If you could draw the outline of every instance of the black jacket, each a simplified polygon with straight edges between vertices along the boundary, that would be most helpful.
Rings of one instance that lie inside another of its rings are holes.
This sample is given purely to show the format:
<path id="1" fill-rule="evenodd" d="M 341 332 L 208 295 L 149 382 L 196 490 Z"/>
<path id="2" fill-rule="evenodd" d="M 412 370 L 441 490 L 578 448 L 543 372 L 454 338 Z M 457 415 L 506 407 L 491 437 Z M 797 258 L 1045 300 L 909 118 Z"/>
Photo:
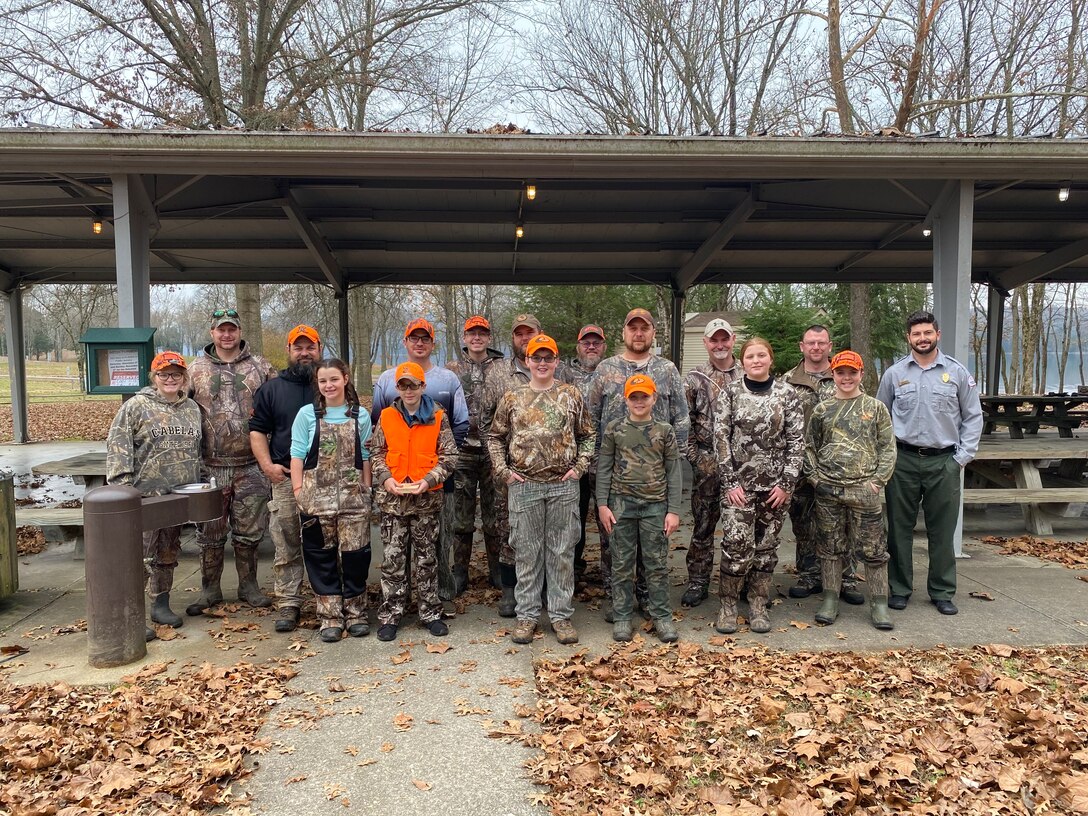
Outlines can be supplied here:
<path id="1" fill-rule="evenodd" d="M 290 466 L 291 431 L 294 420 L 302 407 L 313 402 L 314 393 L 310 377 L 304 380 L 292 377 L 285 369 L 276 377 L 261 385 L 254 396 L 253 413 L 249 422 L 249 431 L 267 434 L 270 438 L 269 448 L 272 462 L 286 467 Z"/>

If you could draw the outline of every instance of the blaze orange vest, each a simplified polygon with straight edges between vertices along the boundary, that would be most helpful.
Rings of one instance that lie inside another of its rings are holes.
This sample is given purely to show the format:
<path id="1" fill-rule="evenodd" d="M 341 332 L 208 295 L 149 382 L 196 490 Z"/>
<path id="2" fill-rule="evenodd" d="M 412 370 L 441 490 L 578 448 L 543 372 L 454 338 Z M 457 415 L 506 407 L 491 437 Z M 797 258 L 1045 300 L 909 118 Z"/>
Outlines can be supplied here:
<path id="1" fill-rule="evenodd" d="M 415 482 L 421 481 L 438 463 L 438 448 L 443 410 L 436 407 L 434 421 L 429 424 L 417 424 L 409 427 L 398 410 L 391 406 L 381 412 L 379 420 L 387 445 L 386 464 L 395 480 L 402 483 L 409 479 Z M 430 490 L 440 490 L 444 486 L 440 483 Z"/>

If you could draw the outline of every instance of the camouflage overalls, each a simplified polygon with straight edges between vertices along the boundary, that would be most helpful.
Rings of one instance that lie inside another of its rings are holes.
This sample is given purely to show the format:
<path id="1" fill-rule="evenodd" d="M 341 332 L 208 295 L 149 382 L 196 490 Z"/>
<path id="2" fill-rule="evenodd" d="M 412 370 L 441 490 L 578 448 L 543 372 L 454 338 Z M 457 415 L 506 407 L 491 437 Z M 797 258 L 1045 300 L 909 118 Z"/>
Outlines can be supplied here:
<path id="1" fill-rule="evenodd" d="M 390 494 L 383 485 L 392 474 L 387 460 L 389 449 L 386 435 L 379 420 L 371 441 L 371 457 L 375 490 L 375 503 L 381 512 L 381 530 L 383 553 L 381 585 L 383 598 L 377 615 L 379 624 L 399 624 L 409 602 L 409 587 L 407 575 L 407 560 L 411 556 L 413 560 L 412 574 L 418 597 L 419 620 L 424 624 L 441 619 L 443 606 L 438 593 L 436 548 L 440 537 L 440 515 L 443 503 L 443 491 L 430 489 L 421 494 L 405 496 Z M 458 451 L 448 416 L 441 412 L 436 464 L 424 478 L 430 487 L 443 484 L 455 467 Z M 402 411 L 400 398 L 383 412 Z"/>
<path id="2" fill-rule="evenodd" d="M 881 496 L 894 471 L 896 456 L 895 438 L 890 414 L 882 402 L 864 393 L 854 399 L 827 399 L 814 408 L 806 436 L 805 473 L 816 490 L 817 553 L 822 562 L 835 564 L 850 556 L 860 556 L 865 566 L 870 597 L 888 595 L 887 561 L 888 554 Z M 825 576 L 825 583 L 833 578 Z"/>
<path id="3" fill-rule="evenodd" d="M 691 427 L 686 455 L 692 469 L 691 503 L 693 518 L 693 530 L 686 558 L 689 588 L 703 590 L 709 585 L 714 559 L 714 533 L 721 514 L 721 494 L 717 459 L 714 448 L 713 408 L 718 396 L 727 385 L 741 376 L 740 365 L 735 363 L 728 370 L 719 370 L 710 361 L 688 372 L 684 381 Z"/>
<path id="4" fill-rule="evenodd" d="M 817 528 L 815 492 L 811 483 L 803 476 L 796 489 L 790 505 L 789 511 L 796 547 L 795 562 L 798 579 L 797 586 L 811 591 L 821 587 L 821 567 L 817 552 L 819 532 Z M 830 370 L 814 374 L 805 371 L 803 359 L 797 366 L 785 375 L 785 380 L 795 388 L 802 404 L 806 427 L 814 409 L 818 404 L 834 395 L 835 389 Z M 857 587 L 855 554 L 850 553 L 844 556 L 843 566 L 842 589 L 855 592 Z"/>
<path id="5" fill-rule="evenodd" d="M 347 628 L 367 621 L 366 602 L 366 584 L 371 562 L 370 529 L 370 489 L 363 484 L 362 470 L 366 455 L 359 435 L 367 436 L 368 422 L 361 432 L 359 419 L 349 416 L 348 421 L 334 424 L 321 417 L 317 419 L 313 444 L 304 465 L 301 489 L 296 497 L 299 513 L 304 564 L 316 599 L 316 612 L 322 628 Z M 302 409 L 313 411 L 312 405 Z"/>
<path id="6" fill-rule="evenodd" d="M 655 420 L 672 425 L 680 451 L 686 451 L 689 443 L 690 417 L 682 380 L 676 366 L 668 359 L 655 355 L 640 363 L 627 360 L 621 353 L 601 361 L 590 384 L 587 406 L 596 434 L 598 451 L 602 442 L 604 430 L 610 422 L 627 416 L 628 410 L 623 394 L 625 381 L 633 374 L 642 374 L 651 378 L 657 389 L 657 398 L 652 415 Z M 602 539 L 602 576 L 607 592 L 611 593 L 611 557 L 606 540 Z M 644 581 L 640 578 L 635 592 L 640 599 L 644 599 Z"/>
<path id="7" fill-rule="evenodd" d="M 467 579 L 475 527 L 476 505 L 479 497 L 484 541 L 492 583 L 497 584 L 499 564 L 499 552 L 502 546 L 503 530 L 500 510 L 496 505 L 499 492 L 493 481 L 490 463 L 480 435 L 479 420 L 483 383 L 488 370 L 503 355 L 492 349 L 487 349 L 486 359 L 474 362 L 468 355 L 467 348 L 463 348 L 461 359 L 449 362 L 446 367 L 459 376 L 469 410 L 469 431 L 459 453 L 455 474 L 454 511 L 454 573 Z"/>
<path id="8" fill-rule="evenodd" d="M 761 392 L 749 390 L 743 377 L 724 388 L 714 408 L 715 437 L 721 483 L 723 531 L 719 595 L 736 600 L 746 575 L 749 587 L 748 598 L 755 618 L 757 604 L 765 615 L 774 570 L 777 563 L 778 538 L 787 507 L 771 508 L 767 501 L 776 485 L 791 493 L 799 477 L 803 459 L 803 412 L 796 390 L 780 380 L 773 380 L 769 389 Z M 739 486 L 746 492 L 747 502 L 744 507 L 735 507 L 727 497 L 728 492 Z"/>
<path id="9" fill-rule="evenodd" d="M 209 473 L 224 490 L 223 514 L 218 520 L 197 525 L 197 542 L 200 548 L 202 589 L 219 586 L 223 569 L 225 545 L 229 529 L 241 594 L 257 589 L 257 548 L 268 527 L 269 483 L 253 456 L 249 438 L 249 421 L 253 408 L 253 395 L 263 383 L 276 376 L 275 369 L 260 356 L 251 354 L 242 340 L 238 357 L 226 363 L 216 356 L 214 344 L 209 344 L 189 368 L 191 396 L 201 408 L 203 423 L 203 456 Z"/>
<path id="10" fill-rule="evenodd" d="M 113 485 L 130 485 L 146 496 L 164 495 L 177 485 L 200 481 L 202 472 L 201 451 L 202 433 L 200 411 L 196 403 L 188 398 L 177 401 L 166 401 L 154 387 L 146 387 L 123 404 L 111 423 L 107 440 L 107 483 Z M 145 561 L 148 569 L 148 593 L 152 598 L 170 592 L 180 549 L 181 525 L 142 533 Z"/>
<path id="11" fill-rule="evenodd" d="M 669 600 L 668 564 L 668 542 L 664 534 L 665 515 L 670 512 L 679 515 L 682 492 L 681 460 L 673 428 L 664 422 L 637 422 L 624 418 L 610 423 L 605 430 L 599 456 L 597 505 L 607 506 L 617 519 L 610 538 L 612 558 L 612 594 L 615 620 L 630 620 L 633 610 L 637 552 L 641 551 L 647 588 L 647 611 L 654 620 L 671 620 L 672 610 Z"/>

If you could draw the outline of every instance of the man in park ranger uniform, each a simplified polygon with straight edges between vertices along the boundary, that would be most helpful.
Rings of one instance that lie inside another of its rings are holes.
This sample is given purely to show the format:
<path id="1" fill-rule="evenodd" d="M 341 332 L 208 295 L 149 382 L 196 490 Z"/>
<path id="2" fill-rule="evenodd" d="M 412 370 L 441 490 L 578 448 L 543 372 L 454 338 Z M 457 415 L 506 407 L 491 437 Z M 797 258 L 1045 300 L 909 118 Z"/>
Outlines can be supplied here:
<path id="1" fill-rule="evenodd" d="M 912 352 L 892 365 L 882 376 L 876 397 L 890 410 L 898 450 L 895 470 L 886 490 L 890 558 L 888 571 L 891 596 L 888 604 L 891 609 L 905 609 L 913 590 L 913 531 L 919 507 L 923 509 L 928 540 L 929 562 L 927 588 L 930 599 L 942 615 L 955 615 L 958 611 L 953 600 L 956 590 L 954 539 L 961 508 L 962 470 L 977 454 L 983 423 L 983 415 L 975 379 L 961 363 L 939 351 L 940 330 L 933 313 L 918 311 L 907 319 L 907 340 Z"/>

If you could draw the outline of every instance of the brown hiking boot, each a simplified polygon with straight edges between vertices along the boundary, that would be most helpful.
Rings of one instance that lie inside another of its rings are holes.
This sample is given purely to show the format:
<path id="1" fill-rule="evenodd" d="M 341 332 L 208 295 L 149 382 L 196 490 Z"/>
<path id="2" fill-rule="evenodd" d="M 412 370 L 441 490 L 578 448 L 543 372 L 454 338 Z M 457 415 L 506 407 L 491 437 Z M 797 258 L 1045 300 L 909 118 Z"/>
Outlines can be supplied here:
<path id="1" fill-rule="evenodd" d="M 530 620 L 519 620 L 512 636 L 512 642 L 524 645 L 532 642 L 537 626 L 536 621 Z"/>
<path id="2" fill-rule="evenodd" d="M 557 637 L 559 643 L 565 645 L 570 645 L 578 642 L 578 635 L 576 630 L 572 623 L 567 619 L 555 621 L 553 624 L 553 630 Z"/>

